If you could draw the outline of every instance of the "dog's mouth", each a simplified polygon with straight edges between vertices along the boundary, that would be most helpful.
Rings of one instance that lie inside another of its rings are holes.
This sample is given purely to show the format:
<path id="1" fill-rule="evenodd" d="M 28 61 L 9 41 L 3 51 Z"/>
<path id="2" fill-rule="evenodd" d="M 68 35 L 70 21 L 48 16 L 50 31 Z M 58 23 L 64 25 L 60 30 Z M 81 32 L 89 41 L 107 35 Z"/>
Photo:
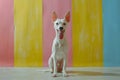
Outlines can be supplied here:
<path id="1" fill-rule="evenodd" d="M 59 31 L 59 38 L 62 39 L 63 39 L 65 30 L 57 30 L 58 33 Z"/>

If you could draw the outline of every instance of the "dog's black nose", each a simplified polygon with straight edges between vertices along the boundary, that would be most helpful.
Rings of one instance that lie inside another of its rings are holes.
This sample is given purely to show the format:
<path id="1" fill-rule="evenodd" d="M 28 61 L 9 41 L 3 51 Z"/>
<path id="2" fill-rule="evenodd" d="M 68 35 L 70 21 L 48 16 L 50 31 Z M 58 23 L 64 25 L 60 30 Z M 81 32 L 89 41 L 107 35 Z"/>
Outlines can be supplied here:
<path id="1" fill-rule="evenodd" d="M 58 28 L 61 30 L 63 30 L 63 27 Z"/>

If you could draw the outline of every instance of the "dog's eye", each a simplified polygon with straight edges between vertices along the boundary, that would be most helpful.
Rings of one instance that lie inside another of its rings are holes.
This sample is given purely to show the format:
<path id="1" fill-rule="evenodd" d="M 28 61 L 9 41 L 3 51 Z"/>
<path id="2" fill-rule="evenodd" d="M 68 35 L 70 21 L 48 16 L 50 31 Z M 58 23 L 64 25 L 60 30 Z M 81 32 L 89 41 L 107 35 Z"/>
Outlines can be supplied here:
<path id="1" fill-rule="evenodd" d="M 63 23 L 63 25 L 66 25 L 66 23 Z"/>
<path id="2" fill-rule="evenodd" d="M 57 26 L 59 23 L 56 23 Z"/>

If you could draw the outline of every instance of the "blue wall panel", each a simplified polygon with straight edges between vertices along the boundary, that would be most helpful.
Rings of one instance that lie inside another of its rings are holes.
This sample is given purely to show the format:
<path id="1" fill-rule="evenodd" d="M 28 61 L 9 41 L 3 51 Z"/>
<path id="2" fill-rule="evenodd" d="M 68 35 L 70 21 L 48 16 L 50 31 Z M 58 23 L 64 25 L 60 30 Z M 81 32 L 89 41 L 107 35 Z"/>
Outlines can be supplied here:
<path id="1" fill-rule="evenodd" d="M 112 66 L 120 66 L 120 0 L 103 0 L 103 21 L 104 37 L 104 66 L 108 67 L 109 65 L 109 67 Z"/>

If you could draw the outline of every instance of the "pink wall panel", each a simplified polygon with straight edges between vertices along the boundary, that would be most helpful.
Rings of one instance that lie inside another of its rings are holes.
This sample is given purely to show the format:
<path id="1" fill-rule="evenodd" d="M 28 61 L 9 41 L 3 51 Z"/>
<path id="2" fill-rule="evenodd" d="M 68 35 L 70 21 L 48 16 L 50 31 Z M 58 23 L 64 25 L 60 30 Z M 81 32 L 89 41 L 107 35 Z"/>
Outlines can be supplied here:
<path id="1" fill-rule="evenodd" d="M 51 16 L 53 11 L 55 11 L 57 13 L 58 17 L 63 18 L 65 14 L 67 11 L 71 11 L 71 0 L 43 0 L 43 61 L 44 65 L 43 63 L 44 66 L 48 66 L 48 59 L 51 53 L 52 42 L 54 38 L 55 34 L 55 31 L 54 30 L 52 21 Z M 71 66 L 72 64 L 72 38 L 71 34 L 72 36 L 71 28 L 72 30 L 71 24 L 71 20 L 70 23 L 68 26 L 67 31 L 66 33 L 69 46 L 68 61 L 68 66 Z"/>
<path id="2" fill-rule="evenodd" d="M 13 4 L 13 0 L 0 0 L 0 67 L 5 66 L 10 66 L 8 67 L 13 66 L 13 61 L 14 57 L 13 54 L 14 56 L 13 50 L 14 52 L 13 45 L 13 41 L 14 39 L 13 36 L 14 38 L 13 29 L 14 31 L 13 27 L 14 29 L 13 25 L 14 27 L 13 22 L 13 8 L 14 10 Z"/>

